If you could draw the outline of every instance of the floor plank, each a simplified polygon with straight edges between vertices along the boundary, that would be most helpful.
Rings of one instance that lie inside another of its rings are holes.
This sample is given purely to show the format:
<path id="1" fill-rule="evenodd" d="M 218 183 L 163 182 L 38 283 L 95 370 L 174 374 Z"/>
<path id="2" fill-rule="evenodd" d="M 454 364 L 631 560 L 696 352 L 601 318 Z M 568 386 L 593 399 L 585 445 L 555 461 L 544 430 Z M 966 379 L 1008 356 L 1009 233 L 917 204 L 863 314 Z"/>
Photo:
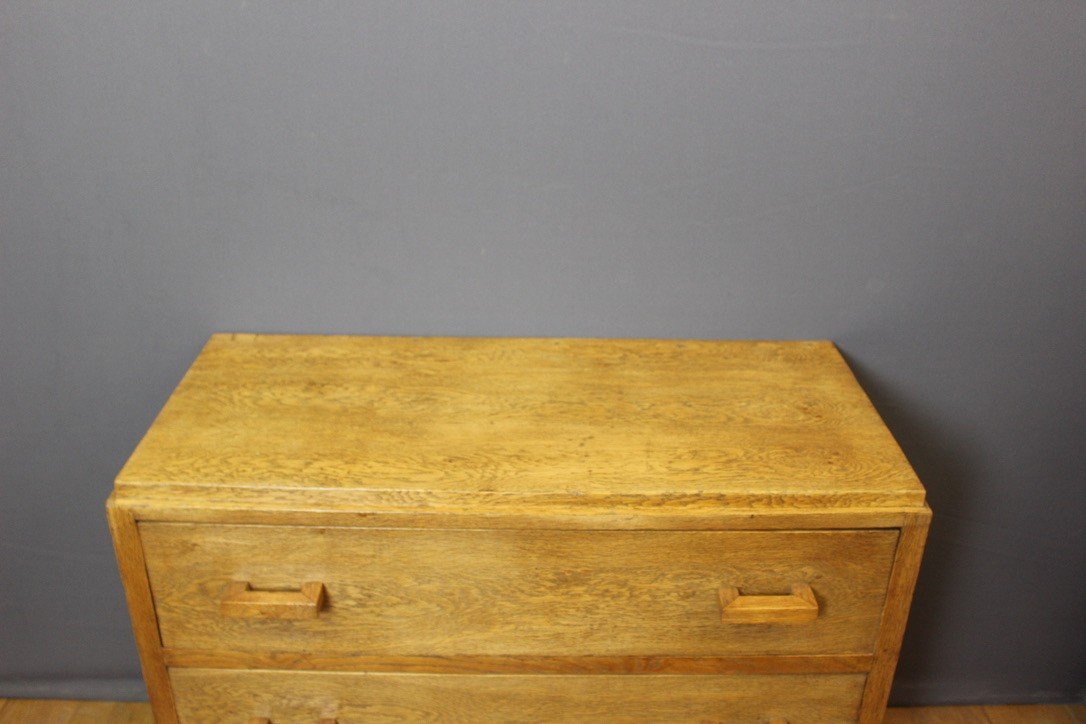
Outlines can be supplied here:
<path id="1" fill-rule="evenodd" d="M 924 707 L 898 708 L 889 709 L 884 720 L 888 724 L 1086 724 L 1086 706 L 1078 705 L 1001 705 L 996 706 Z"/>
<path id="2" fill-rule="evenodd" d="M 20 722 L 32 722 L 36 724 L 67 724 L 78 706 L 78 702 L 51 700 L 7 699 L 0 713 L 0 724 L 16 724 Z"/>
<path id="3" fill-rule="evenodd" d="M 1078 707 L 1054 705 L 1048 706 L 1035 706 L 1029 707 L 1030 720 L 1042 724 L 1077 724 L 1084 719 L 1086 707 Z M 1005 706 L 985 706 L 984 710 L 989 722 L 997 724 L 1021 722 L 1022 710 L 1026 707 Z M 1075 708 L 1083 711 L 1076 714 Z"/>
<path id="4" fill-rule="evenodd" d="M 884 724 L 989 724 L 982 707 L 978 706 L 960 706 L 958 707 L 924 707 L 892 708 L 888 710 L 884 720 Z"/>
<path id="5" fill-rule="evenodd" d="M 121 724 L 153 724 L 153 718 L 149 705 L 145 703 L 103 702 L 81 702 L 80 706 L 69 720 L 69 724 L 103 724 L 107 722 Z"/>

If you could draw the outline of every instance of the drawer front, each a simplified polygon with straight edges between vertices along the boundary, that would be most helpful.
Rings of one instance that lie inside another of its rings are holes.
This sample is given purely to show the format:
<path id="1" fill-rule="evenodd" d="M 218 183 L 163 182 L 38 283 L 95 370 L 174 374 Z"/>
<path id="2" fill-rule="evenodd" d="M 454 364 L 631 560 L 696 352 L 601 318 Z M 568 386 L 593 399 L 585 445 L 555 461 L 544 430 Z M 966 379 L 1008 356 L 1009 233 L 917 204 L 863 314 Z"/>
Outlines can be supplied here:
<path id="1" fill-rule="evenodd" d="M 688 721 L 765 722 L 777 718 L 793 722 L 855 722 L 865 679 L 864 675 L 714 675 L 692 676 L 642 675 L 476 675 L 237 671 L 202 669 L 174 669 L 170 672 L 181 724 L 243 722 L 266 717 L 271 723 L 333 720 L 338 723 L 397 721 Z"/>
<path id="2" fill-rule="evenodd" d="M 825 654 L 872 652 L 898 532 L 891 530 L 834 531 L 582 531 L 382 529 L 211 525 L 148 523 L 140 526 L 154 600 L 165 647 L 176 649 L 246 652 L 296 652 L 314 655 L 531 655 L 535 656 Z M 793 584 L 811 587 L 794 595 Z"/>

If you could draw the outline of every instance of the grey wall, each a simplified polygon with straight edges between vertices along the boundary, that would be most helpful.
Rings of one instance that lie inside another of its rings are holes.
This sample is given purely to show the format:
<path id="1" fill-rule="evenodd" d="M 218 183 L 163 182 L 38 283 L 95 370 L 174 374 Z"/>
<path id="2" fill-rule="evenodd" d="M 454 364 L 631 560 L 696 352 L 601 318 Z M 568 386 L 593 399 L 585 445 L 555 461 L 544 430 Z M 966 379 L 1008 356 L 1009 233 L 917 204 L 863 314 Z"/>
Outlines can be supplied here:
<path id="1" fill-rule="evenodd" d="M 116 472 L 208 334 L 218 330 L 421 334 L 804 338 L 837 340 L 928 486 L 936 516 L 894 694 L 896 702 L 1067 701 L 1086 687 L 1086 461 L 1080 439 L 1086 426 L 1086 242 L 1086 4 L 1068 1 L 954 2 L 490 3 L 5 2 L 0 12 L 0 693 L 123 696 L 139 692 L 138 667 L 101 507 Z"/>

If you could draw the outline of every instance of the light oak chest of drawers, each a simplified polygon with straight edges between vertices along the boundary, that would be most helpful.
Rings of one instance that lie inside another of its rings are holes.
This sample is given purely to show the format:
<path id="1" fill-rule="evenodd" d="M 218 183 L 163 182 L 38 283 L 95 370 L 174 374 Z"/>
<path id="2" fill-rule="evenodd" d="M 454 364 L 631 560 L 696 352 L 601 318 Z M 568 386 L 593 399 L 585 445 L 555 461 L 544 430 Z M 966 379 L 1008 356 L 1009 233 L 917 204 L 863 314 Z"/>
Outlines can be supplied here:
<path id="1" fill-rule="evenodd" d="M 879 721 L 883 715 L 930 517 L 919 481 L 831 342 L 761 342 L 285 336 L 213 335 L 118 477 L 107 508 L 155 719 L 161 722 L 562 721 Z"/>

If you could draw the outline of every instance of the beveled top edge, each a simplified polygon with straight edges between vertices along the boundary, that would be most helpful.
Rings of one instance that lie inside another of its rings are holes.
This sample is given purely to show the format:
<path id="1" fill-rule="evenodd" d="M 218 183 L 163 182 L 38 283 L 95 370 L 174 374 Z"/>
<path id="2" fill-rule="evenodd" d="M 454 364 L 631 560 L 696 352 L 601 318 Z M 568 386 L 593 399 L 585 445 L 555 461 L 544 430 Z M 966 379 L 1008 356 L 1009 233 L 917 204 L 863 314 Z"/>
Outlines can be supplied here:
<path id="1" fill-rule="evenodd" d="M 708 337 L 645 337 L 639 336 L 619 337 L 523 335 L 425 335 L 403 334 L 360 334 L 331 332 L 327 333 L 317 332 L 249 332 L 223 331 L 210 334 L 204 346 L 214 341 L 239 342 L 250 342 L 262 340 L 272 341 L 278 339 L 300 340 L 321 339 L 356 340 L 479 341 L 568 342 L 582 342 L 678 343 L 687 342 L 720 345 L 775 344 L 791 345 L 798 344 L 822 345 L 836 348 L 835 342 L 828 338 L 819 337 L 805 338 L 744 338 L 727 339 Z"/>

